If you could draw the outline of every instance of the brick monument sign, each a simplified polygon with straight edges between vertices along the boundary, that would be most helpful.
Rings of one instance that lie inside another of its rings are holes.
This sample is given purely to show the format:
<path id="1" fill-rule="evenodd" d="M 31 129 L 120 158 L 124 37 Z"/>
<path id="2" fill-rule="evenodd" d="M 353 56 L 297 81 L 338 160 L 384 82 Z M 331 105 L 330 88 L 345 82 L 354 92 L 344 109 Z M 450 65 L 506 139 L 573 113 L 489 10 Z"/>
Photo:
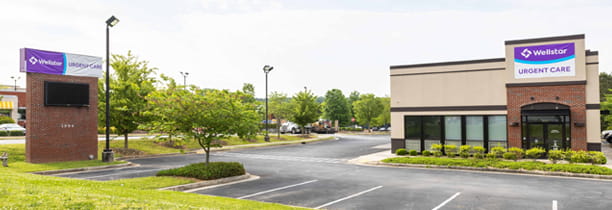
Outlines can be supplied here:
<path id="1" fill-rule="evenodd" d="M 26 162 L 37 163 L 97 159 L 97 106 L 98 102 L 97 91 L 98 79 L 102 74 L 102 58 L 96 57 L 23 48 L 21 52 L 21 72 L 26 72 L 26 120 Z"/>

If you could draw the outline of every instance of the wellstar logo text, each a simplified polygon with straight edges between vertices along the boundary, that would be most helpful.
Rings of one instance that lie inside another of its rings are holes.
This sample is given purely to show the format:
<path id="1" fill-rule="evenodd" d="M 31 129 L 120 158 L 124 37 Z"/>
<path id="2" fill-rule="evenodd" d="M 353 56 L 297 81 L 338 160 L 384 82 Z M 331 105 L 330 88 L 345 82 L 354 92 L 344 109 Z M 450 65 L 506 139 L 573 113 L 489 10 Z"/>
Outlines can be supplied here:
<path id="1" fill-rule="evenodd" d="M 56 61 L 43 59 L 37 58 L 33 56 L 28 60 L 32 65 L 39 63 L 43 65 L 61 66 L 63 65 L 63 62 Z"/>

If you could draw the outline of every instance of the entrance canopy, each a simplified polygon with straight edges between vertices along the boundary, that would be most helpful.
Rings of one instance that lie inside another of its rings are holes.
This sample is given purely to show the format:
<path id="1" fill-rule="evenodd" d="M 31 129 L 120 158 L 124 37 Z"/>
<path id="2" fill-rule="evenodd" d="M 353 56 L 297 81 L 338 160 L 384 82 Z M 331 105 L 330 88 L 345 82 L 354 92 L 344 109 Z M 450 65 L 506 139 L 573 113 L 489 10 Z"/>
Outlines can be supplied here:
<path id="1" fill-rule="evenodd" d="M 569 115 L 570 113 L 570 107 L 566 105 L 555 103 L 534 103 L 536 104 L 531 104 L 521 107 L 521 114 L 524 116 L 535 116 L 556 115 Z"/>

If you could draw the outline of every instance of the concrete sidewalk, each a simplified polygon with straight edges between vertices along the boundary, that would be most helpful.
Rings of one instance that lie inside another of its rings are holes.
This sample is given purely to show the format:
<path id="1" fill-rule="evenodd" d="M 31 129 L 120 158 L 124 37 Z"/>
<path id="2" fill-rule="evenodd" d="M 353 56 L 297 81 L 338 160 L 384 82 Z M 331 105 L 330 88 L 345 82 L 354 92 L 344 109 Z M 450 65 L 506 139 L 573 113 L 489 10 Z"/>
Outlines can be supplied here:
<path id="1" fill-rule="evenodd" d="M 612 144 L 609 143 L 605 141 L 602 141 L 601 150 L 603 152 L 607 159 L 607 163 L 604 165 L 602 166 L 605 166 L 609 168 L 612 168 Z"/>

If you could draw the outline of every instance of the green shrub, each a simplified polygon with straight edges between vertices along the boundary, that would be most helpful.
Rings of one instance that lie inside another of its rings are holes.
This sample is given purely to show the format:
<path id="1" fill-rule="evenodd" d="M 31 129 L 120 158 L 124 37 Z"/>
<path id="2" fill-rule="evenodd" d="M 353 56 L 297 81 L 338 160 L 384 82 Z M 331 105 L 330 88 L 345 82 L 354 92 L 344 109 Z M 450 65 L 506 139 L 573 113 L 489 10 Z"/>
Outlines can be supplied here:
<path id="1" fill-rule="evenodd" d="M 452 158 L 456 156 L 457 150 L 457 146 L 455 145 L 444 145 L 444 148 L 447 156 Z"/>
<path id="2" fill-rule="evenodd" d="M 524 157 L 525 152 L 524 151 L 522 148 L 512 147 L 508 149 L 508 151 L 516 154 L 517 159 L 523 159 Z"/>
<path id="3" fill-rule="evenodd" d="M 9 134 L 9 136 L 23 136 L 25 135 L 24 131 L 10 131 Z"/>
<path id="4" fill-rule="evenodd" d="M 612 175 L 612 169 L 602 166 L 570 164 L 548 164 L 536 161 L 522 162 L 518 162 L 498 160 L 463 159 L 434 158 L 430 157 L 413 157 L 409 158 L 405 157 L 397 157 L 383 160 L 383 162 L 390 163 L 426 164 L 429 165 L 456 166 L 477 167 L 482 168 L 491 167 L 495 168 L 518 169 L 530 170 L 551 171 L 591 174 L 608 175 Z"/>
<path id="5" fill-rule="evenodd" d="M 8 133 L 10 132 L 6 131 L 2 130 L 4 131 L 0 131 L 0 136 L 7 136 L 10 134 Z"/>
<path id="6" fill-rule="evenodd" d="M 591 155 L 585 151 L 579 151 L 575 153 L 571 156 L 571 162 L 576 163 L 589 163 L 593 160 L 592 159 Z"/>
<path id="7" fill-rule="evenodd" d="M 538 147 L 534 147 L 526 151 L 525 153 L 528 158 L 535 159 L 540 158 L 545 152 L 546 151 L 542 148 Z"/>
<path id="8" fill-rule="evenodd" d="M 484 158 L 484 154 L 482 153 L 474 153 L 473 156 L 474 158 L 479 159 L 483 159 Z"/>
<path id="9" fill-rule="evenodd" d="M 589 154 L 592 158 L 592 163 L 595 164 L 605 164 L 607 163 L 607 159 L 604 153 L 595 151 L 590 151 Z"/>
<path id="10" fill-rule="evenodd" d="M 496 146 L 492 148 L 490 152 L 489 150 L 489 154 L 494 154 L 497 158 L 501 158 L 506 151 L 506 148 L 500 146 Z"/>
<path id="11" fill-rule="evenodd" d="M 567 148 L 564 152 L 564 156 L 563 159 L 569 162 L 571 162 L 571 157 L 577 152 L 575 151 L 574 151 L 568 148 L 568 150 Z"/>
<path id="12" fill-rule="evenodd" d="M 469 145 L 461 145 L 459 148 L 459 153 L 460 157 L 464 158 L 468 158 L 470 156 L 471 146 Z"/>
<path id="13" fill-rule="evenodd" d="M 489 159 L 496 159 L 498 157 L 496 153 L 487 153 L 485 156 Z"/>
<path id="14" fill-rule="evenodd" d="M 503 158 L 508 160 L 512 160 L 516 161 L 518 158 L 516 153 L 512 152 L 506 152 L 504 153 L 503 154 Z"/>
<path id="15" fill-rule="evenodd" d="M 472 149 L 475 154 L 480 153 L 480 154 L 484 154 L 485 150 L 485 148 L 481 146 L 474 146 L 473 149 Z"/>
<path id="16" fill-rule="evenodd" d="M 433 154 L 435 157 L 439 157 L 442 156 L 442 152 L 443 146 L 440 144 L 432 144 L 431 148 L 433 152 Z"/>
<path id="17" fill-rule="evenodd" d="M 432 153 L 428 150 L 426 150 L 422 152 L 422 155 L 425 156 L 430 156 L 431 154 Z"/>
<path id="18" fill-rule="evenodd" d="M 176 176 L 196 178 L 202 180 L 209 180 L 242 175 L 246 173 L 243 165 L 237 162 L 210 162 L 208 166 L 204 163 L 197 163 L 188 165 L 183 167 L 165 170 L 159 171 L 156 176 Z"/>
<path id="19" fill-rule="evenodd" d="M 408 151 L 409 155 L 414 156 L 418 155 L 418 152 L 417 151 L 413 149 L 414 150 L 410 150 Z"/>
<path id="20" fill-rule="evenodd" d="M 548 159 L 552 161 L 553 163 L 557 163 L 557 161 L 564 159 L 565 155 L 565 152 L 561 150 L 550 150 L 548 153 Z"/>
<path id="21" fill-rule="evenodd" d="M 396 150 L 396 155 L 404 155 L 408 154 L 408 151 L 406 149 L 402 148 Z"/>
<path id="22" fill-rule="evenodd" d="M 0 124 L 11 123 L 15 123 L 13 119 L 11 117 L 4 115 L 0 115 Z"/>

